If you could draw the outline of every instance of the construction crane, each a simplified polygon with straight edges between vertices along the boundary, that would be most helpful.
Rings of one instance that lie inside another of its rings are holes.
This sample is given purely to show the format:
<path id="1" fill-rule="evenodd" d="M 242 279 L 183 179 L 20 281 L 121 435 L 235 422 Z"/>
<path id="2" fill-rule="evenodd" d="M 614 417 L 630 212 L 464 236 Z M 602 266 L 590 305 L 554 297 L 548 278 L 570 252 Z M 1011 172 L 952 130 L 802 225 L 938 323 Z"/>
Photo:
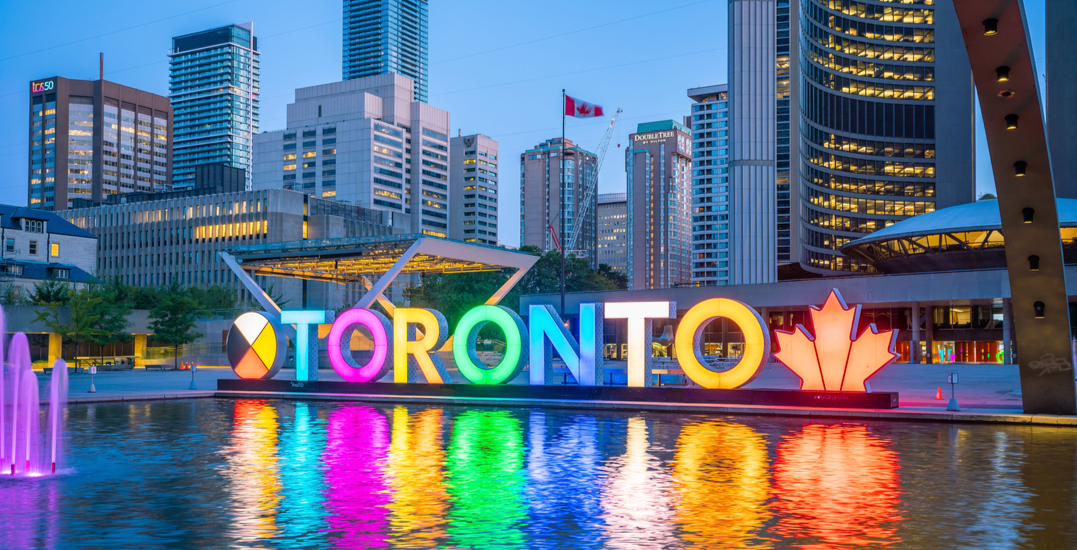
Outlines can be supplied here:
<path id="1" fill-rule="evenodd" d="M 594 198 L 598 183 L 598 176 L 604 160 L 610 142 L 623 109 L 617 109 L 610 122 L 607 130 L 599 145 L 596 166 L 592 176 L 585 182 L 585 191 L 583 200 L 577 206 L 575 219 L 569 237 L 565 242 L 565 248 L 568 252 L 576 253 L 578 257 L 583 250 L 577 246 L 583 229 L 584 222 L 587 217 L 585 208 L 589 206 Z M 578 165 L 577 174 L 582 171 L 582 165 Z"/>

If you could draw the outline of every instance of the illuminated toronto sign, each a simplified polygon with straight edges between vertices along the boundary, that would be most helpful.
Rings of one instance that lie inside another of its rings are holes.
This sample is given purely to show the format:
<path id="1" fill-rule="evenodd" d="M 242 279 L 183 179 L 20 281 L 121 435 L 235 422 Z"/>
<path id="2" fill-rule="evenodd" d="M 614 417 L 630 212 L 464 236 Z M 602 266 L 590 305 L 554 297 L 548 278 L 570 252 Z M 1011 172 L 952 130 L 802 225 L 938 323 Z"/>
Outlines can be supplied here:
<path id="1" fill-rule="evenodd" d="M 533 386 L 547 385 L 554 379 L 554 351 L 568 372 L 581 387 L 603 385 L 603 320 L 625 319 L 627 327 L 627 386 L 634 387 L 652 386 L 652 325 L 655 319 L 672 319 L 678 315 L 675 301 L 636 302 L 581 303 L 578 338 L 571 335 L 563 318 L 549 305 L 530 305 L 527 324 L 512 310 L 498 305 L 482 305 L 468 311 L 457 325 L 450 348 L 460 375 L 475 385 L 509 384 L 530 364 L 528 383 Z M 327 337 L 327 352 L 332 368 L 345 382 L 375 382 L 392 372 L 393 383 L 448 384 L 454 382 L 435 352 L 443 349 L 449 336 L 445 317 L 435 309 L 395 308 L 390 319 L 378 311 L 362 308 L 348 309 L 333 319 L 329 311 L 282 311 L 281 323 L 296 325 L 296 380 L 317 380 L 316 361 L 311 361 L 317 325 L 332 321 Z M 877 332 L 873 324 L 857 338 L 860 307 L 848 308 L 835 289 L 823 308 L 812 308 L 813 336 L 801 325 L 794 333 L 777 332 L 780 349 L 774 356 L 801 377 L 803 390 L 834 391 L 865 391 L 865 381 L 895 359 L 896 331 Z M 679 322 L 674 341 L 675 358 L 685 375 L 697 385 L 712 389 L 736 389 L 754 380 L 771 355 L 771 337 L 766 322 L 753 308 L 729 298 L 705 300 L 688 310 Z M 247 313 L 236 320 L 227 338 L 228 356 L 237 375 L 245 379 L 272 379 L 284 361 L 285 342 L 279 323 L 266 313 Z M 743 336 L 743 353 L 735 365 L 724 370 L 714 370 L 701 350 L 704 331 L 709 322 L 722 317 L 735 324 Z M 475 348 L 479 333 L 487 324 L 497 327 L 504 336 L 503 358 L 493 367 L 482 363 Z M 369 341 L 371 353 L 365 364 L 359 364 L 351 352 L 354 338 Z M 367 335 L 355 336 L 361 330 Z"/>
<path id="2" fill-rule="evenodd" d="M 39 93 L 53 90 L 54 86 L 54 81 L 50 80 L 45 81 L 35 82 L 31 82 L 32 93 Z"/>

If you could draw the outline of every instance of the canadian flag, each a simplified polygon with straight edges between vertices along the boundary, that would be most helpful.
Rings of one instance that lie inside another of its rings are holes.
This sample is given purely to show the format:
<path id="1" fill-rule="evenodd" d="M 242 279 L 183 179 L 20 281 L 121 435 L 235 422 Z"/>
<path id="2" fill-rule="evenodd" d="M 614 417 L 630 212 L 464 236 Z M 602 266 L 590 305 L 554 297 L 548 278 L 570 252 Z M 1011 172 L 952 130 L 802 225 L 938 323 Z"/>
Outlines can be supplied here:
<path id="1" fill-rule="evenodd" d="M 603 116 L 603 107 L 587 102 L 565 95 L 565 115 L 580 118 L 590 118 Z"/>

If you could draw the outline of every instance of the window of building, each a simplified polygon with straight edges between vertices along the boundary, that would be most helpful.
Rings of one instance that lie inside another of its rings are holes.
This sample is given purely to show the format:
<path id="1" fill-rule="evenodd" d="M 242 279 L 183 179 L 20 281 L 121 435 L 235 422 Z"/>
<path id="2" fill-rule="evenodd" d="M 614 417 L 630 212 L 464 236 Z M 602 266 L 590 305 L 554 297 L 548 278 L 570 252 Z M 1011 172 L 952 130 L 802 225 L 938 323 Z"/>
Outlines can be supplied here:
<path id="1" fill-rule="evenodd" d="M 11 253 L 15 252 L 15 240 L 12 238 L 7 238 L 5 242 L 5 251 Z"/>
<path id="2" fill-rule="evenodd" d="M 28 232 L 37 233 L 44 233 L 44 222 L 41 220 L 24 220 L 24 230 Z"/>
<path id="3" fill-rule="evenodd" d="M 38 241 L 32 239 L 29 243 L 29 253 L 32 255 L 37 255 L 38 253 Z"/>
<path id="4" fill-rule="evenodd" d="M 54 278 L 59 279 L 70 279 L 70 269 L 58 269 L 60 268 L 54 270 Z"/>
<path id="5" fill-rule="evenodd" d="M 60 248 L 59 243 L 52 243 L 51 246 L 51 256 L 54 257 L 58 257 L 60 254 Z"/>

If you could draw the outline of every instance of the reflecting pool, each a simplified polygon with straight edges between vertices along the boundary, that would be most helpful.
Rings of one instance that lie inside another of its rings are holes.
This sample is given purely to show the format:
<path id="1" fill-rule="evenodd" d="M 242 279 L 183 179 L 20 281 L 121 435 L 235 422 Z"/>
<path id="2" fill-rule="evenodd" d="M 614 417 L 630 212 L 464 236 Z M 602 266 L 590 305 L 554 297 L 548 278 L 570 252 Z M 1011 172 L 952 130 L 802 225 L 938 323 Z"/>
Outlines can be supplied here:
<path id="1" fill-rule="evenodd" d="M 69 470 L 54 478 L 0 480 L 0 548 L 494 548 L 498 549 L 589 548 L 1076 548 L 1077 536 L 1077 428 L 846 421 L 529 408 L 474 408 L 289 401 L 197 399 L 192 400 L 70 406 L 66 420 Z"/>

